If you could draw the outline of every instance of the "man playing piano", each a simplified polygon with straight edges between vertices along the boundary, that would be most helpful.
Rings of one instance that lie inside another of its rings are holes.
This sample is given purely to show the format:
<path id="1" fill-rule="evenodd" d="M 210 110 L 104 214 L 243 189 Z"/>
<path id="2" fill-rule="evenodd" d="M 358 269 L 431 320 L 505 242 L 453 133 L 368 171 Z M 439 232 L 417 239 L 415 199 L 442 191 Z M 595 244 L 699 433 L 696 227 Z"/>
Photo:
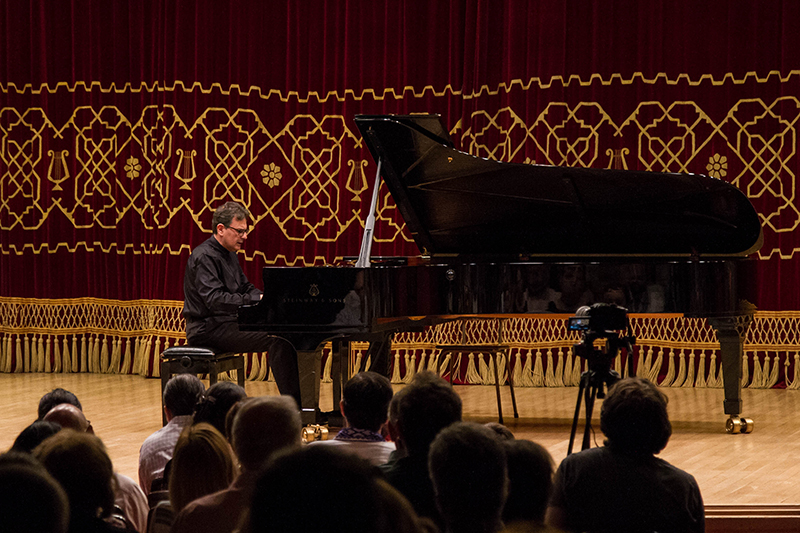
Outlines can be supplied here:
<path id="1" fill-rule="evenodd" d="M 268 360 L 281 395 L 291 395 L 301 406 L 297 355 L 294 346 L 285 339 L 256 331 L 240 332 L 237 320 L 238 306 L 259 302 L 263 293 L 247 280 L 236 255 L 248 237 L 249 210 L 237 202 L 229 201 L 218 208 L 213 216 L 212 223 L 213 235 L 193 250 L 185 268 L 184 289 L 185 299 L 183 313 L 186 320 L 186 332 L 188 345 L 206 347 L 218 352 L 246 353 L 268 351 Z"/>

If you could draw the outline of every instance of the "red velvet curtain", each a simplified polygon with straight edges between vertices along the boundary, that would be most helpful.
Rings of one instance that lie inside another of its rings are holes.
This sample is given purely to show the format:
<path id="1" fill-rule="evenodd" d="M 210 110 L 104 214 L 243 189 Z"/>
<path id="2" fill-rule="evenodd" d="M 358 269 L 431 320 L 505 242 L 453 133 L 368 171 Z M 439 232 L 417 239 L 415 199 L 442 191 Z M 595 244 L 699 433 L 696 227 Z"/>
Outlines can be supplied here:
<path id="1" fill-rule="evenodd" d="M 491 1 L 371 0 L 239 1 L 1 0 L 0 15 L 0 297 L 182 300 L 182 271 L 191 247 L 206 237 L 213 209 L 228 198 L 245 202 L 257 221 L 244 253 L 246 274 L 257 283 L 265 264 L 322 264 L 357 254 L 375 167 L 352 122 L 355 114 L 438 112 L 463 150 L 504 161 L 705 173 L 730 181 L 746 192 L 763 217 L 765 244 L 758 256 L 748 297 L 764 310 L 800 310 L 797 260 L 799 211 L 796 195 L 798 117 L 800 112 L 800 4 L 794 1 L 661 1 L 613 0 Z M 373 254 L 412 255 L 417 252 L 389 195 L 382 195 Z"/>

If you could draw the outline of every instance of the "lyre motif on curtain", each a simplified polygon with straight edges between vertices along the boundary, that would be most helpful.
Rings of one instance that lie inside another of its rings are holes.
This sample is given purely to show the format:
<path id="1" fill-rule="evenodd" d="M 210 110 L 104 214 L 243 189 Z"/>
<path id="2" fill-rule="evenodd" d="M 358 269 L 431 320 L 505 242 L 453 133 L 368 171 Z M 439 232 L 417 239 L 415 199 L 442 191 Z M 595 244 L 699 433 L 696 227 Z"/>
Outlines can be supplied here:
<path id="1" fill-rule="evenodd" d="M 180 162 L 177 166 L 174 176 L 177 179 L 182 182 L 180 189 L 185 190 L 191 190 L 190 184 L 196 177 L 196 173 L 194 161 L 197 151 L 193 150 L 189 151 L 178 148 L 177 152 L 180 158 Z"/>
<path id="2" fill-rule="evenodd" d="M 48 150 L 48 155 L 52 158 L 49 165 L 47 174 L 48 180 L 54 184 L 52 191 L 61 191 L 62 189 L 60 184 L 70 178 L 69 168 L 66 163 L 65 159 L 70 153 L 66 150 L 56 151 Z"/>
<path id="3" fill-rule="evenodd" d="M 610 157 L 609 164 L 607 168 L 617 170 L 628 170 L 628 166 L 625 158 L 630 152 L 626 147 L 621 149 L 607 149 L 605 153 Z"/>

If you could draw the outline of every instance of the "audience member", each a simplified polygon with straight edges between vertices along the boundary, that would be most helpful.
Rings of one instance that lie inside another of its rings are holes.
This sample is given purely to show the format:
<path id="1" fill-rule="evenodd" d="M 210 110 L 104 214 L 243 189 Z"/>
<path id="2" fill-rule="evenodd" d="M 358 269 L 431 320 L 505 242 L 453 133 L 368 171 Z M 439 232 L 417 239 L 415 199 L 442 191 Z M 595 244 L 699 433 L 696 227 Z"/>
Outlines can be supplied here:
<path id="1" fill-rule="evenodd" d="M 201 422 L 187 427 L 178 438 L 172 458 L 169 463 L 170 469 L 169 478 L 169 499 L 158 503 L 151 512 L 148 521 L 148 533 L 159 531 L 169 532 L 177 514 L 189 503 L 203 496 L 217 492 L 226 488 L 233 482 L 239 471 L 228 442 L 211 424 Z"/>
<path id="2" fill-rule="evenodd" d="M 234 420 L 232 431 L 232 443 L 241 468 L 241 473 L 227 489 L 205 496 L 188 504 L 177 516 L 171 533 L 226 533 L 234 531 L 251 498 L 259 470 L 278 452 L 300 447 L 301 441 L 301 423 L 299 409 L 295 401 L 290 396 L 265 396 L 249 400 L 241 407 Z M 312 478 L 305 481 L 310 485 L 316 481 Z"/>
<path id="3" fill-rule="evenodd" d="M 476 423 L 459 422 L 444 428 L 436 437 L 430 447 L 429 458 L 429 469 L 438 508 L 445 524 L 445 533 L 495 533 L 503 528 L 501 516 L 507 493 L 508 481 L 504 443 L 493 430 Z"/>
<path id="4" fill-rule="evenodd" d="M 553 493 L 546 515 L 547 524 L 568 531 L 629 531 L 704 532 L 704 508 L 699 488 L 693 476 L 654 456 L 667 445 L 671 432 L 667 411 L 667 398 L 649 381 L 639 378 L 626 378 L 613 385 L 601 407 L 600 419 L 601 429 L 607 439 L 604 446 L 569 455 L 561 463 L 556 474 Z"/>
<path id="5" fill-rule="evenodd" d="M 229 443 L 232 443 L 232 432 L 233 422 L 241 407 L 254 398 L 249 397 L 245 397 L 231 406 L 226 415 L 225 422 L 225 428 L 224 435 L 226 439 Z"/>
<path id="6" fill-rule="evenodd" d="M 497 422 L 488 422 L 483 425 L 488 428 L 494 432 L 502 440 L 514 440 L 515 437 L 512 431 L 506 426 Z"/>
<path id="7" fill-rule="evenodd" d="M 45 414 L 43 420 L 48 422 L 55 423 L 65 429 L 72 429 L 79 432 L 94 434 L 94 430 L 90 422 L 86 418 L 81 409 L 72 404 L 65 403 L 54 406 L 49 412 Z"/>
<path id="8" fill-rule="evenodd" d="M 390 455 L 395 449 L 395 444 L 387 441 L 380 431 L 388 417 L 388 406 L 393 394 L 391 383 L 386 377 L 374 372 L 367 371 L 358 373 L 348 380 L 344 386 L 340 408 L 346 425 L 332 440 L 314 441 L 309 445 L 335 446 L 346 452 L 355 454 L 369 461 L 375 466 L 387 463 Z"/>
<path id="9" fill-rule="evenodd" d="M 548 530 L 544 524 L 545 513 L 551 492 L 554 463 L 550 454 L 543 446 L 528 440 L 505 441 L 507 467 L 509 480 L 509 489 L 502 515 L 506 531 L 523 532 L 535 532 Z"/>
<path id="10" fill-rule="evenodd" d="M 196 424 L 202 422 L 208 423 L 215 427 L 221 434 L 225 435 L 225 424 L 226 416 L 231 407 L 247 396 L 244 388 L 235 383 L 228 381 L 222 381 L 214 384 L 207 390 L 195 407 L 193 418 L 193 423 Z"/>
<path id="11" fill-rule="evenodd" d="M 423 371 L 416 374 L 410 383 L 395 395 L 397 405 L 389 410 L 396 412 L 396 419 L 390 415 L 390 433 L 397 444 L 398 448 L 402 448 L 404 455 L 381 467 L 389 483 L 408 499 L 420 517 L 431 517 L 441 529 L 444 525 L 437 509 L 428 468 L 428 450 L 435 437 L 442 429 L 462 419 L 462 404 L 460 398 L 449 383 L 434 373 L 427 371 Z"/>
<path id="12" fill-rule="evenodd" d="M 150 494 L 154 481 L 163 478 L 165 465 L 172 457 L 175 444 L 183 429 L 192 423 L 192 416 L 195 406 L 201 397 L 205 388 L 201 381 L 195 376 L 191 374 L 177 374 L 168 380 L 163 393 L 164 412 L 168 424 L 146 438 L 140 449 L 138 474 L 140 486 L 145 495 Z M 166 491 L 166 485 L 162 485 L 161 489 Z"/>
<path id="13" fill-rule="evenodd" d="M 45 439 L 61 430 L 61 425 L 53 422 L 42 420 L 37 420 L 23 430 L 15 440 L 10 450 L 13 451 L 32 453 L 33 449 Z"/>
<path id="14" fill-rule="evenodd" d="M 82 411 L 82 405 L 75 394 L 62 388 L 56 388 L 42 396 L 38 405 L 38 416 L 37 420 L 42 420 L 47 413 L 55 406 L 61 404 L 72 404 Z"/>
<path id="15" fill-rule="evenodd" d="M 139 531 L 143 531 L 146 526 L 147 516 L 149 509 L 146 497 L 135 481 L 129 477 L 114 471 L 115 487 L 115 503 L 120 509 L 123 517 Z M 71 404 L 59 404 L 44 416 L 44 421 L 53 421 L 65 428 L 88 434 L 94 434 L 93 427 L 79 408 Z"/>
<path id="16" fill-rule="evenodd" d="M 61 486 L 36 459 L 26 452 L 11 451 L 0 456 L 0 520 L 2 520 L 2 531 L 17 533 L 66 533 L 69 525 L 69 505 L 67 496 Z"/>
<path id="17" fill-rule="evenodd" d="M 221 433 L 212 424 L 200 423 L 189 427 L 181 434 L 176 445 L 171 467 L 169 486 L 170 503 L 175 513 L 179 512 L 189 503 L 201 497 L 224 489 L 230 486 L 238 474 L 238 468 L 229 445 Z"/>
<path id="18" fill-rule="evenodd" d="M 33 452 L 48 471 L 59 483 L 67 494 L 70 510 L 69 533 L 119 532 L 127 530 L 105 521 L 114 509 L 114 474 L 111 461 L 100 439 L 92 434 L 79 432 L 71 429 L 64 429 L 42 442 Z"/>
<path id="19" fill-rule="evenodd" d="M 245 530 L 251 533 L 292 533 L 296 532 L 355 533 L 411 533 L 436 531 L 431 522 L 423 521 L 416 515 L 406 499 L 379 477 L 379 472 L 367 461 L 338 447 L 307 446 L 275 458 L 259 477 L 251 499 L 249 517 Z"/>
<path id="20" fill-rule="evenodd" d="M 387 469 L 399 459 L 407 455 L 403 441 L 398 432 L 398 407 L 401 400 L 404 395 L 406 388 L 403 388 L 394 394 L 389 404 L 388 411 L 388 418 L 386 426 L 386 430 L 390 439 L 395 445 L 395 449 L 390 455 L 386 464 L 380 465 L 383 470 Z"/>

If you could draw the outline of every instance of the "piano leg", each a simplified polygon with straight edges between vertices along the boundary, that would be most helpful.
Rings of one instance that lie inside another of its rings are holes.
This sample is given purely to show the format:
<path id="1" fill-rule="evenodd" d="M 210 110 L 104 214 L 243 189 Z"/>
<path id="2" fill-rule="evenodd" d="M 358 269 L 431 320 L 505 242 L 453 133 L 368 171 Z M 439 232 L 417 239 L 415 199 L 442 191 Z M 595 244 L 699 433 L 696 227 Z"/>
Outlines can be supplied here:
<path id="1" fill-rule="evenodd" d="M 300 380 L 301 408 L 301 417 L 303 425 L 323 423 L 320 416 L 319 404 L 321 372 L 321 362 L 322 350 L 297 350 L 298 364 L 298 368 Z"/>
<path id="2" fill-rule="evenodd" d="M 391 357 L 391 349 L 393 336 L 393 332 L 387 332 L 380 335 L 376 340 L 371 340 L 367 352 L 364 357 L 364 362 L 371 357 L 371 363 L 370 370 L 378 373 L 388 378 L 389 374 Z M 356 373 L 362 369 L 355 369 Z"/>
<path id="3" fill-rule="evenodd" d="M 320 408 L 320 385 L 322 377 L 322 369 L 321 365 L 322 353 L 321 347 L 316 350 L 297 350 L 298 358 L 298 368 L 300 377 L 301 411 L 301 416 L 303 425 L 314 424 L 328 424 L 339 427 L 343 425 L 343 422 L 339 407 L 343 383 L 350 374 L 349 362 L 350 342 L 346 341 L 334 341 L 331 353 L 331 372 L 333 399 L 332 411 L 323 414 Z"/>
<path id="4" fill-rule="evenodd" d="M 720 343 L 721 365 L 723 374 L 724 394 L 724 413 L 730 416 L 726 424 L 726 428 L 729 433 L 748 433 L 753 431 L 753 421 L 740 416 L 742 410 L 741 383 L 743 371 L 743 341 L 746 330 L 752 320 L 752 315 L 734 317 L 708 318 L 709 322 L 715 330 Z"/>
<path id="5" fill-rule="evenodd" d="M 344 384 L 352 373 L 350 366 L 350 341 L 339 341 L 334 342 L 331 354 L 332 360 L 331 368 L 332 390 L 332 412 L 328 415 L 329 421 L 329 425 L 336 426 L 343 426 L 343 417 L 340 410 L 340 401 L 342 398 L 342 391 Z"/>

